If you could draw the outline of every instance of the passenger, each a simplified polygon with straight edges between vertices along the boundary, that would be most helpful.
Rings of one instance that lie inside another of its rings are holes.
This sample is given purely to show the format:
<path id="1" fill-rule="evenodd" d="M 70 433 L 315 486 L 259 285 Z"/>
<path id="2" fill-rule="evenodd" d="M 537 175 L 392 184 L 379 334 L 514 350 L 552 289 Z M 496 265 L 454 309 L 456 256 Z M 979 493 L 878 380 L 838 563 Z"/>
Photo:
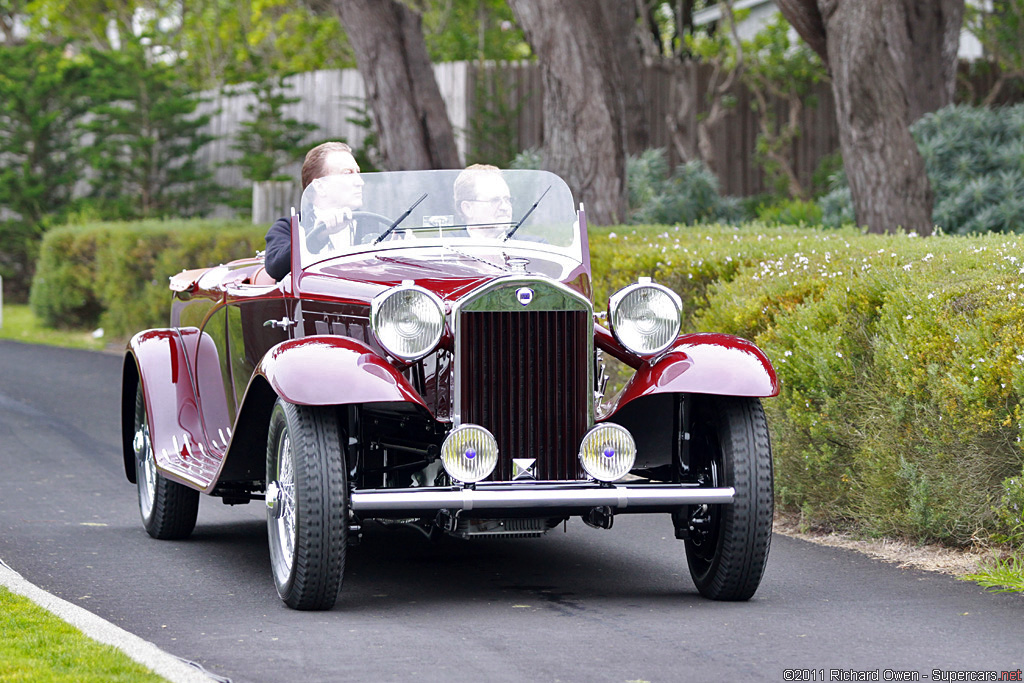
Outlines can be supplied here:
<path id="1" fill-rule="evenodd" d="M 355 226 L 352 220 L 352 212 L 361 208 L 363 180 L 359 177 L 360 169 L 348 145 L 341 142 L 326 142 L 311 149 L 306 155 L 301 172 L 302 191 L 314 183 L 317 199 L 313 208 L 316 213 L 315 228 L 323 225 L 322 232 L 311 233 L 308 245 L 310 252 L 317 253 L 330 243 L 336 247 L 350 244 Z M 266 234 L 265 267 L 267 273 L 276 280 L 282 280 L 291 271 L 291 221 L 289 217 L 282 217 L 276 221 Z"/>
<path id="2" fill-rule="evenodd" d="M 454 200 L 456 215 L 456 225 L 465 225 L 468 236 L 495 239 L 503 237 L 511 228 L 512 210 L 510 191 L 499 169 L 493 165 L 473 164 L 462 171 L 457 177 L 454 184 Z"/>

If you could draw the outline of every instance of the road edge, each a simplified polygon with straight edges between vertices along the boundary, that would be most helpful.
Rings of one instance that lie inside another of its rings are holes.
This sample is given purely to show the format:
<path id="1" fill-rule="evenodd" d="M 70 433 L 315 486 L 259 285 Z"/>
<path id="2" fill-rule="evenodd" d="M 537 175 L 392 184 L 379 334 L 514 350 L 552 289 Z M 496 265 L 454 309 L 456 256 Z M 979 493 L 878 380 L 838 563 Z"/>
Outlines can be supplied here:
<path id="1" fill-rule="evenodd" d="M 0 584 L 15 594 L 23 596 L 79 630 L 94 641 L 115 647 L 130 658 L 173 683 L 210 683 L 213 679 L 194 666 L 162 650 L 154 644 L 123 629 L 87 610 L 55 596 L 34 585 L 0 559 Z"/>

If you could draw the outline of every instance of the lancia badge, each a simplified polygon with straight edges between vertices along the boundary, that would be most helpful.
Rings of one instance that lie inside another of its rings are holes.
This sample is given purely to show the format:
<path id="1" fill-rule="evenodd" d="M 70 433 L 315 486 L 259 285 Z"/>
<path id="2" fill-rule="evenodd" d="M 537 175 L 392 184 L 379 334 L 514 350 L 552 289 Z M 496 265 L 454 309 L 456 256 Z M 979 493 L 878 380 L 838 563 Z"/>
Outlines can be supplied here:
<path id="1" fill-rule="evenodd" d="M 526 306 L 532 302 L 534 295 L 534 291 L 528 287 L 522 287 L 516 290 L 516 299 L 521 305 Z"/>

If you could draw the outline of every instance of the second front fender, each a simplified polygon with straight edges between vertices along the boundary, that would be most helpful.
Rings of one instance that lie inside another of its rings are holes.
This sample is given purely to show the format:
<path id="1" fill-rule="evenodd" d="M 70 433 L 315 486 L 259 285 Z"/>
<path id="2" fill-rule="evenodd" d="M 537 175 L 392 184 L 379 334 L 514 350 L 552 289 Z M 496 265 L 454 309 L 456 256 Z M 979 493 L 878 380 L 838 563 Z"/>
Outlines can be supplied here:
<path id="1" fill-rule="evenodd" d="M 283 342 L 267 352 L 256 369 L 256 374 L 265 378 L 276 394 L 291 403 L 305 405 L 336 405 L 387 402 L 410 402 L 428 409 L 421 396 L 416 392 L 403 375 L 362 342 L 350 338 L 334 336 L 311 336 L 300 339 Z"/>
<path id="2" fill-rule="evenodd" d="M 767 356 L 751 342 L 735 336 L 720 334 L 693 334 L 680 336 L 671 349 L 654 363 L 641 365 L 620 396 L 609 416 L 637 398 L 654 394 L 687 393 L 756 397 L 769 397 L 777 395 L 779 390 L 777 375 Z"/>

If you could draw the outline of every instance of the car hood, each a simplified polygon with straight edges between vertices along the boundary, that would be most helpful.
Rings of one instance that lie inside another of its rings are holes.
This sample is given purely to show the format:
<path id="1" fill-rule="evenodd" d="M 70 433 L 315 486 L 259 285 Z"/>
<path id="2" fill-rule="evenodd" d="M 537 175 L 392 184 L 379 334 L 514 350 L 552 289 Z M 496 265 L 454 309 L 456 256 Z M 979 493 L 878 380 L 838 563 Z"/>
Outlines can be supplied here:
<path id="1" fill-rule="evenodd" d="M 367 301 L 381 291 L 409 280 L 434 292 L 443 299 L 453 300 L 491 280 L 519 273 L 549 277 L 564 283 L 590 297 L 590 277 L 583 265 L 559 255 L 536 250 L 425 248 L 411 248 L 342 256 L 310 266 L 302 274 L 299 286 L 302 296 L 334 297 Z"/>

